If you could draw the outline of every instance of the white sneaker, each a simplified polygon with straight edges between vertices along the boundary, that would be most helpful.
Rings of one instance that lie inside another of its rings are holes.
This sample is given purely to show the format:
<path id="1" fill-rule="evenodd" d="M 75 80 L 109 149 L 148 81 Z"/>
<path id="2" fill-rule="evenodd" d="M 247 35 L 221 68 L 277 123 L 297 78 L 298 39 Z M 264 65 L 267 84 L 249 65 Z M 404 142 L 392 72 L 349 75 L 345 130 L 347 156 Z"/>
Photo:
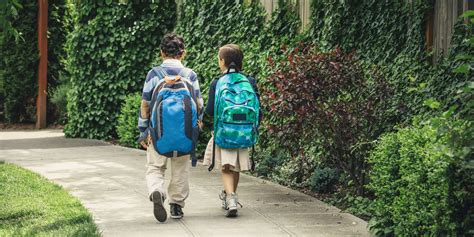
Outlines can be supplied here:
<path id="1" fill-rule="evenodd" d="M 227 195 L 226 200 L 227 208 L 225 214 L 226 217 L 235 217 L 237 216 L 237 212 L 238 198 L 237 194 L 233 192 L 232 194 Z"/>
<path id="2" fill-rule="evenodd" d="M 226 210 L 227 208 L 227 195 L 225 191 L 226 190 L 222 190 L 222 191 L 219 195 L 219 199 L 223 200 L 222 201 L 222 208 Z"/>

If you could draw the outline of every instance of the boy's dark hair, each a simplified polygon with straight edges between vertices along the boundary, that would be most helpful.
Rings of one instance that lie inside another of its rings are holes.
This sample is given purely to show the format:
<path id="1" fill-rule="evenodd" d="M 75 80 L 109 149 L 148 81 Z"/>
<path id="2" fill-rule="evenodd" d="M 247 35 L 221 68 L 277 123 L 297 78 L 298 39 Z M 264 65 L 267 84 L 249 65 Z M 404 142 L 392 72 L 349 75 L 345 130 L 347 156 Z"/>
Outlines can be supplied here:
<path id="1" fill-rule="evenodd" d="M 185 47 L 184 43 L 184 39 L 180 36 L 179 36 L 174 33 L 168 33 L 162 38 L 160 48 L 164 55 L 168 57 L 172 57 L 175 58 L 180 57 L 183 55 Z"/>
<path id="2" fill-rule="evenodd" d="M 244 56 L 242 51 L 240 47 L 238 45 L 234 44 L 228 44 L 221 47 L 218 52 L 219 58 L 224 60 L 224 65 L 229 69 L 233 68 L 234 69 L 238 71 L 241 71 L 243 66 L 243 60 Z"/>

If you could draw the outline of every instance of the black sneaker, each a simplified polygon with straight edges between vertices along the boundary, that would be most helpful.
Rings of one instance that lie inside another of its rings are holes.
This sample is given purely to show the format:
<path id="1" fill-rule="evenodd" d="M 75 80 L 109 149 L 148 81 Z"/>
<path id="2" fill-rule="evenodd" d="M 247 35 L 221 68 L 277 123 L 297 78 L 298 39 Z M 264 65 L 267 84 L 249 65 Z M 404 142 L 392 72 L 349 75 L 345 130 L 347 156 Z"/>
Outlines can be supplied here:
<path id="1" fill-rule="evenodd" d="M 183 213 L 184 214 L 180 205 L 172 203 L 171 205 L 170 203 L 170 215 L 172 219 L 181 219 L 183 217 Z"/>
<path id="2" fill-rule="evenodd" d="M 155 217 L 159 222 L 163 222 L 166 221 L 167 217 L 167 214 L 165 209 L 163 205 L 165 198 L 159 191 L 156 191 L 152 193 L 151 197 L 152 203 L 153 201 L 154 210 L 153 212 Z"/>

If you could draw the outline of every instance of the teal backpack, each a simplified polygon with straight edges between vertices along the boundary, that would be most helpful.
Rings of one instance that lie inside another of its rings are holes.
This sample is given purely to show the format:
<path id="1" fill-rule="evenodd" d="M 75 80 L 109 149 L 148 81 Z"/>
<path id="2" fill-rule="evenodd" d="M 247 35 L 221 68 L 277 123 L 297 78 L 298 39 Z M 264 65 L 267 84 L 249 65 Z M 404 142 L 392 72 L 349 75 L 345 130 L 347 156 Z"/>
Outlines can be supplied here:
<path id="1" fill-rule="evenodd" d="M 214 154 L 216 144 L 220 147 L 226 149 L 232 149 L 252 147 L 252 154 L 254 145 L 257 143 L 258 137 L 259 116 L 260 104 L 256 92 L 246 76 L 237 72 L 234 72 L 226 74 L 219 79 L 216 85 L 214 111 L 214 132 L 213 165 L 215 159 Z M 213 166 L 209 168 L 212 170 Z"/>

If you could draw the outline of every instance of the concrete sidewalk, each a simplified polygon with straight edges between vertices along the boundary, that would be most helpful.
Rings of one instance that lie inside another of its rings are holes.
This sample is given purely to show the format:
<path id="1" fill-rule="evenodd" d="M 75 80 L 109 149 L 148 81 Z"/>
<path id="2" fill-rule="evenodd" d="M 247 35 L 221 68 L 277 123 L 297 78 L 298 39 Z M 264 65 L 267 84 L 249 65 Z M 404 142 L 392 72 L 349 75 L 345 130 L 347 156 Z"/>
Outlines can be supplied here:
<path id="1" fill-rule="evenodd" d="M 110 145 L 100 141 L 80 139 L 65 139 L 61 131 L 57 130 L 27 131 L 0 131 L 0 160 L 17 164 L 40 174 L 61 185 L 73 195 L 81 199 L 83 204 L 92 212 L 95 220 L 104 236 L 284 236 L 369 236 L 366 230 L 366 222 L 349 214 L 343 213 L 338 209 L 309 196 L 263 180 L 246 175 L 242 176 L 238 192 L 240 201 L 244 207 L 239 210 L 239 217 L 233 219 L 225 218 L 218 195 L 222 188 L 219 173 L 214 171 L 210 173 L 201 166 L 192 169 L 190 184 L 191 193 L 184 209 L 185 217 L 181 220 L 168 220 L 164 224 L 156 221 L 152 213 L 152 203 L 147 200 L 146 182 L 144 178 L 146 154 L 142 151 Z"/>

